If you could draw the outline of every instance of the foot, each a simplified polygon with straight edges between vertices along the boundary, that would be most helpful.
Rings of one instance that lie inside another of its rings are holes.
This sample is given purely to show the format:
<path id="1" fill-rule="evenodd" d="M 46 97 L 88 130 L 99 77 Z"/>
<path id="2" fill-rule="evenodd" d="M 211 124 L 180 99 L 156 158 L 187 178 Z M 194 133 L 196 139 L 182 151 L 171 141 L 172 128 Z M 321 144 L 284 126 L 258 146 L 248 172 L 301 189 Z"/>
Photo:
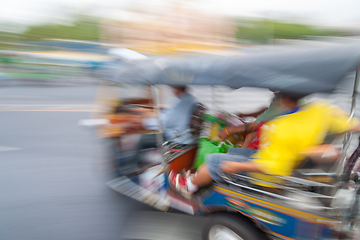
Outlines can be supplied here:
<path id="1" fill-rule="evenodd" d="M 196 170 L 192 170 L 190 169 L 186 171 L 185 170 L 183 171 L 184 173 L 185 178 L 187 179 L 188 178 L 193 179 L 196 175 Z"/>
<path id="2" fill-rule="evenodd" d="M 171 187 L 182 195 L 187 198 L 189 198 L 192 196 L 193 192 L 190 191 L 188 187 L 187 180 L 187 178 L 178 173 L 177 175 L 174 171 L 171 171 L 168 177 L 168 180 Z"/>

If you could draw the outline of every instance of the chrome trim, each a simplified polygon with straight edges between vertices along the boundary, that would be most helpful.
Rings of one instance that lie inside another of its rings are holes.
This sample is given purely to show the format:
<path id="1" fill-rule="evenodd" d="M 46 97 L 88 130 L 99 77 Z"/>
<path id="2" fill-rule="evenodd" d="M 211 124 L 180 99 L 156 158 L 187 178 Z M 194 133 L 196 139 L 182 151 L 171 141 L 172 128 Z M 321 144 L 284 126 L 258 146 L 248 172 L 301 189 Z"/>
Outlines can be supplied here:
<path id="1" fill-rule="evenodd" d="M 301 201 L 296 199 L 273 193 L 266 191 L 254 188 L 244 185 L 232 182 L 229 180 L 224 179 L 226 182 L 237 187 L 239 187 L 251 190 L 268 196 L 275 198 L 279 200 L 291 201 L 300 203 Z M 312 210 L 334 210 L 335 208 L 326 207 L 322 206 L 312 206 Z M 238 189 L 234 191 L 242 194 L 244 194 L 244 192 L 240 192 Z M 260 200 L 264 200 L 265 199 L 260 199 L 259 197 L 255 197 Z M 250 195 L 249 197 L 251 197 Z"/>
<path id="2" fill-rule="evenodd" d="M 327 184 L 326 184 L 313 181 L 299 178 L 295 177 L 287 176 L 288 177 L 281 176 L 277 176 L 281 179 L 295 183 L 308 186 L 328 187 L 331 188 L 335 186 Z"/>
<path id="3" fill-rule="evenodd" d="M 316 173 L 314 172 L 310 173 L 300 172 L 301 175 L 306 176 L 328 176 L 330 177 L 337 176 L 337 173 L 335 172 L 320 172 Z"/>
<path id="4" fill-rule="evenodd" d="M 303 185 L 310 186 L 332 187 L 334 186 L 332 185 L 331 185 L 320 183 L 313 181 L 303 179 L 294 177 L 289 177 L 267 175 L 271 177 L 275 177 L 292 182 Z M 273 185 L 274 187 L 288 189 L 286 188 L 290 188 L 287 186 L 278 184 L 261 180 L 259 179 L 249 177 L 244 175 L 238 174 L 231 174 L 240 178 L 244 178 L 248 180 L 264 183 L 269 185 Z"/>
<path id="5" fill-rule="evenodd" d="M 254 188 L 253 188 L 249 186 L 244 185 L 232 182 L 230 179 L 224 176 L 223 179 L 228 183 L 234 185 L 238 187 L 249 189 L 260 193 L 274 197 L 279 198 L 283 200 L 291 200 L 299 202 L 298 200 L 291 198 L 276 194 L 272 193 L 262 190 Z"/>
<path id="6" fill-rule="evenodd" d="M 319 194 L 306 191 L 302 191 L 296 188 L 291 187 L 277 184 L 268 182 L 253 178 L 237 174 L 235 174 L 236 176 L 240 178 L 244 178 L 251 181 L 255 181 L 271 185 L 277 188 L 288 191 L 294 193 L 300 194 L 305 196 L 312 197 L 325 198 L 332 199 L 335 197 Z"/>
<path id="7" fill-rule="evenodd" d="M 250 177 L 237 174 L 233 174 L 236 176 L 240 178 L 252 181 L 256 181 L 272 185 L 273 186 L 289 192 L 313 198 L 334 199 L 335 197 L 306 191 L 302 191 L 298 189 L 273 183 L 271 183 L 264 181 L 256 179 Z M 228 183 L 235 186 L 247 189 L 267 195 L 273 197 L 284 200 L 289 200 L 297 202 L 299 202 L 299 200 L 274 193 L 251 187 L 244 184 L 234 182 L 228 177 L 222 174 L 222 178 Z M 321 210 L 332 210 L 336 208 L 320 206 L 314 206 L 316 209 Z"/>

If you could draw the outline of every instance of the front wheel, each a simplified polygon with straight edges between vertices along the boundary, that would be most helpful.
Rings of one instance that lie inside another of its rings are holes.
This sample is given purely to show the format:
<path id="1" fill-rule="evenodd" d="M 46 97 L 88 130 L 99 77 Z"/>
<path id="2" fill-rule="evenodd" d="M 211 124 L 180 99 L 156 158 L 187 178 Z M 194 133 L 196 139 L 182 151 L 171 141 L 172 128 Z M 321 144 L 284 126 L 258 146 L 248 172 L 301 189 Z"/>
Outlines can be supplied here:
<path id="1" fill-rule="evenodd" d="M 266 239 L 265 234 L 259 229 L 249 220 L 243 218 L 234 214 L 226 213 L 214 214 L 210 219 L 208 223 L 203 230 L 203 240 L 262 240 Z"/>

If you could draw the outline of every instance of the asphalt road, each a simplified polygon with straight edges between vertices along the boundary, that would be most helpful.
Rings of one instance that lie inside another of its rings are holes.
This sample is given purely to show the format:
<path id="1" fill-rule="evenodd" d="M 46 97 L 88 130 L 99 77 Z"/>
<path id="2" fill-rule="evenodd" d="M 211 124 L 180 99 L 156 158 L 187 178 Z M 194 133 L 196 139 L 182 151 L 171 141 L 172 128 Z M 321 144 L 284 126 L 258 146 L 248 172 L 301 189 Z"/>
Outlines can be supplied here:
<path id="1" fill-rule="evenodd" d="M 13 83 L 0 85 L 0 193 L 0 239 L 42 240 L 79 239 L 89 240 L 142 239 L 200 239 L 200 219 L 181 214 L 169 213 L 162 213 L 114 192 L 104 185 L 104 179 L 97 169 L 96 161 L 101 157 L 101 145 L 91 130 L 82 128 L 77 125 L 78 120 L 90 117 L 97 86 L 93 85 L 60 84 L 36 84 Z"/>

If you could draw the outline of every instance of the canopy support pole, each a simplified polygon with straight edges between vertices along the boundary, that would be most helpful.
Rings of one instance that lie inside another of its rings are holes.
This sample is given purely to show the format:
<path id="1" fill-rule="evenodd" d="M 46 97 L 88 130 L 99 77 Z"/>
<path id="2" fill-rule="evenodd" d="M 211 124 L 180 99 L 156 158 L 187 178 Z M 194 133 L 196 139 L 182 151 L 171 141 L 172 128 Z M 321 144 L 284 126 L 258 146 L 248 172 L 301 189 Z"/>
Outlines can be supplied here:
<path id="1" fill-rule="evenodd" d="M 343 145 L 343 149 L 342 160 L 340 164 L 339 163 L 338 174 L 342 174 L 343 171 L 346 163 L 347 162 L 347 158 L 346 154 L 351 142 L 352 135 L 353 134 L 348 132 L 348 133 L 345 134 Z M 354 88 L 353 87 L 352 100 L 351 105 L 349 121 L 351 119 L 355 116 L 356 108 L 356 100 L 358 92 L 359 78 L 359 69 L 357 69 L 355 77 Z"/>
<path id="2" fill-rule="evenodd" d="M 156 139 L 157 143 L 157 147 L 161 149 L 160 150 L 162 158 L 162 162 L 164 163 L 164 157 L 163 152 L 164 152 L 163 148 L 163 144 L 164 140 L 163 133 L 162 125 L 160 117 L 161 112 L 160 105 L 159 89 L 154 85 L 151 85 L 152 95 L 154 103 L 153 102 L 155 111 L 158 127 L 158 131 Z"/>

